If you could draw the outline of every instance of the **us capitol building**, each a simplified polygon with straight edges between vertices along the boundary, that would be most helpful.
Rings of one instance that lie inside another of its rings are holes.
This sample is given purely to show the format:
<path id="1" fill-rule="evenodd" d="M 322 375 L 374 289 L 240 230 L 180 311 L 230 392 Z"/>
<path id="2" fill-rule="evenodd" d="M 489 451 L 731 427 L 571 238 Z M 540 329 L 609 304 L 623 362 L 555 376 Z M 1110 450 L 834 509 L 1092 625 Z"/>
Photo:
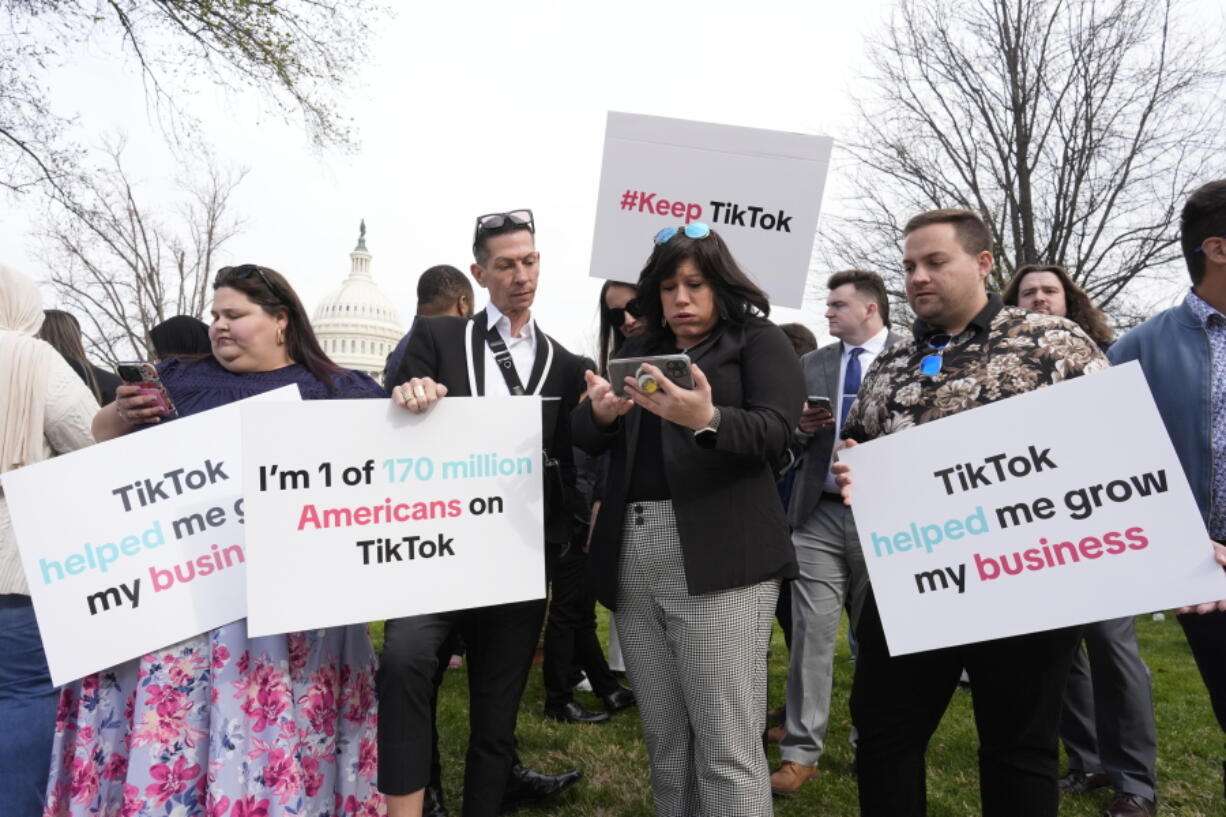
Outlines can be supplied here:
<path id="1" fill-rule="evenodd" d="M 357 246 L 350 254 L 350 272 L 340 287 L 325 297 L 315 310 L 311 324 L 324 351 L 338 366 L 365 372 L 381 383 L 386 359 L 404 334 L 404 326 L 393 301 L 379 289 L 371 273 L 371 255 L 365 245 L 366 226 L 362 220 Z"/>

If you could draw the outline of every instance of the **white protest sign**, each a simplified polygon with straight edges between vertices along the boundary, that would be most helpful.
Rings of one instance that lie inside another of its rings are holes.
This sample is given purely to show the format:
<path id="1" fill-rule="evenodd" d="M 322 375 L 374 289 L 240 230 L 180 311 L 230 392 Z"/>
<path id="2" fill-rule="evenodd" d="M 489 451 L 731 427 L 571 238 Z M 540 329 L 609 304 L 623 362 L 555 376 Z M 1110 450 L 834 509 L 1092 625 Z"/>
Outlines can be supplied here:
<path id="1" fill-rule="evenodd" d="M 54 684 L 63 684 L 244 617 L 245 613 L 245 565 L 240 436 L 237 432 L 242 404 L 263 403 L 278 411 L 300 399 L 297 387 L 291 385 L 253 398 L 154 427 L 4 474 L 3 486 Z"/>
<path id="2" fill-rule="evenodd" d="M 1202 518 L 1138 364 L 1129 363 L 902 431 L 841 452 L 853 473 L 853 511 L 890 651 L 895 655 L 1126 616 L 1226 597 L 1226 574 L 1215 564 Z"/>
<path id="3" fill-rule="evenodd" d="M 340 400 L 303 403 L 288 412 L 250 405 L 243 414 L 248 540 L 248 629 L 253 636 L 543 598 L 545 594 L 543 535 L 541 400 L 528 397 L 445 398 L 425 415 L 414 415 L 385 400 Z"/>
<path id="4" fill-rule="evenodd" d="M 707 223 L 723 237 L 740 265 L 769 296 L 773 305 L 801 307 L 833 141 L 827 137 L 630 114 L 608 112 L 590 275 L 594 277 L 634 283 L 652 249 L 652 238 L 659 229 L 697 221 Z"/>

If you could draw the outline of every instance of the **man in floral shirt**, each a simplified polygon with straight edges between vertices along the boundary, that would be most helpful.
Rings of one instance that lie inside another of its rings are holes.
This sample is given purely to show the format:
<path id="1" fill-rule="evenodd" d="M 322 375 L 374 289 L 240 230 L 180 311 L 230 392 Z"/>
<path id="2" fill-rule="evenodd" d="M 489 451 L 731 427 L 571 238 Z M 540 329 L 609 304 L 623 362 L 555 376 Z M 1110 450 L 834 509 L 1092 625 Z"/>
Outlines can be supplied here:
<path id="1" fill-rule="evenodd" d="M 1055 817 L 1058 809 L 1058 724 L 1065 682 L 1080 633 L 1075 627 L 893 657 L 889 656 L 871 583 L 857 630 L 859 653 L 851 700 L 852 717 L 860 734 L 856 752 L 861 812 L 864 817 L 924 815 L 926 807 L 925 751 L 965 668 L 970 677 L 980 744 L 980 791 L 984 816 Z M 912 339 L 885 350 L 868 372 L 842 432 L 845 439 L 861 443 L 1106 367 L 1106 361 L 1096 344 L 1070 320 L 1003 306 L 998 296 L 986 293 L 985 280 L 993 265 L 991 234 L 976 213 L 960 210 L 936 210 L 914 216 L 905 228 L 904 263 L 908 302 L 917 316 Z"/>

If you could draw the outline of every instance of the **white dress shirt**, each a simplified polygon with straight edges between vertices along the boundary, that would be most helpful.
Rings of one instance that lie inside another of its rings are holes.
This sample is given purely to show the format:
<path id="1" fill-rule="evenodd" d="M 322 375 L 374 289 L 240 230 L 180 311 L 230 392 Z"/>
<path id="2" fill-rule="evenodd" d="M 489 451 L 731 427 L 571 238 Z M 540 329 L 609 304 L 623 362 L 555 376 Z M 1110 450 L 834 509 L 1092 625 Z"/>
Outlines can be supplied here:
<path id="1" fill-rule="evenodd" d="M 491 303 L 486 306 L 487 325 L 496 329 L 506 344 L 516 372 L 523 387 L 527 390 L 535 360 L 537 343 L 534 319 L 530 319 L 521 329 L 518 337 L 512 336 L 510 320 Z M 483 342 L 485 353 L 484 376 L 484 394 L 488 396 L 512 396 L 488 343 Z"/>
<path id="2" fill-rule="evenodd" d="M 884 348 L 889 331 L 888 327 L 883 327 L 879 332 L 857 347 L 843 342 L 838 379 L 838 394 L 830 395 L 832 406 L 836 421 L 835 432 L 835 444 L 837 448 L 840 432 L 845 418 L 842 415 L 842 389 L 848 363 L 853 349 L 860 348 L 864 350 L 859 356 L 862 378 L 867 372 L 872 363 Z M 834 462 L 833 451 L 831 462 L 828 466 L 824 490 L 835 493 L 840 490 L 829 468 Z"/>

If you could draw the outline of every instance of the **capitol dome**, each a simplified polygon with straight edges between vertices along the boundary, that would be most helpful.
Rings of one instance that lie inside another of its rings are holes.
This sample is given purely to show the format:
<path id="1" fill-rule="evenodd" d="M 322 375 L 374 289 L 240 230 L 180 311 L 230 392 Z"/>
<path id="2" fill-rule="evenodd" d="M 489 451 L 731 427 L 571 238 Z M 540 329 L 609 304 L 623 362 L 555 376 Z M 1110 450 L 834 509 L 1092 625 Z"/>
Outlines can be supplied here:
<path id="1" fill-rule="evenodd" d="M 371 256 L 365 245 L 365 222 L 361 222 L 358 244 L 350 254 L 351 266 L 349 274 L 340 287 L 322 299 L 315 311 L 311 324 L 324 351 L 338 366 L 365 372 L 381 383 L 386 359 L 404 334 L 403 324 L 394 302 L 378 288 L 371 273 Z"/>

